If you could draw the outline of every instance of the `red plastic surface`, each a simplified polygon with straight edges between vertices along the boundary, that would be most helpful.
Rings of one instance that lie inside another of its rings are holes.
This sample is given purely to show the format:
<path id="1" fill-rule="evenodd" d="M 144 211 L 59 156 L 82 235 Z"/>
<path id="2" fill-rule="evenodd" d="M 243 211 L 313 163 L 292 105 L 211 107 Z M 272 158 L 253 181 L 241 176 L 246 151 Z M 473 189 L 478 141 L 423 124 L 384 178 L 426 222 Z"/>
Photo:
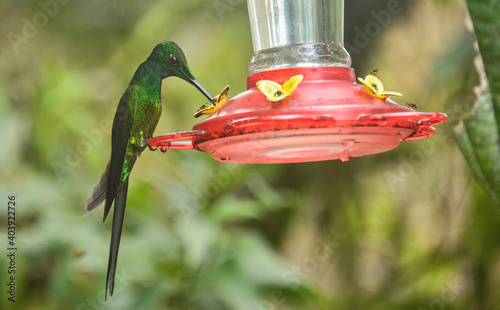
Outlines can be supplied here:
<path id="1" fill-rule="evenodd" d="M 339 159 L 345 161 L 351 158 L 388 151 L 397 147 L 400 142 L 426 138 L 432 136 L 435 132 L 433 126 L 444 122 L 447 118 L 445 114 L 429 112 L 416 112 L 389 99 L 376 98 L 368 94 L 363 86 L 355 83 L 354 69 L 342 67 L 303 67 L 260 72 L 249 76 L 247 80 L 248 90 L 232 98 L 219 110 L 209 117 L 195 125 L 192 131 L 171 134 L 154 138 L 149 141 L 150 149 L 195 149 L 211 153 L 214 158 L 220 161 L 242 163 L 289 163 Z M 289 97 L 275 103 L 268 101 L 266 97 L 255 85 L 258 80 L 271 80 L 282 84 L 292 76 L 298 74 L 305 76 L 302 81 Z"/>

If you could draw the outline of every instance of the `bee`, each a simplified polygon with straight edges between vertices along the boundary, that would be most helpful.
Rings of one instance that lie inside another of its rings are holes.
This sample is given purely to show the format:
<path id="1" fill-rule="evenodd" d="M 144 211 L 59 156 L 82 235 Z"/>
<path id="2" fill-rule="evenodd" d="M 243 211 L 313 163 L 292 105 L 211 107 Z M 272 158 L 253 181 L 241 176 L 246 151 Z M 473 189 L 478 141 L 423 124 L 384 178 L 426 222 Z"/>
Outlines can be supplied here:
<path id="1" fill-rule="evenodd" d="M 405 102 L 407 103 L 404 103 L 404 107 L 405 106 L 412 109 L 416 111 L 418 111 L 418 109 L 417 105 L 414 104 L 409 102 Z"/>
<path id="2" fill-rule="evenodd" d="M 364 86 L 368 93 L 375 97 L 384 99 L 393 96 L 402 96 L 402 94 L 397 92 L 385 91 L 383 84 L 379 78 L 377 74 L 378 74 L 378 69 L 374 69 L 371 73 L 364 78 L 366 79 L 358 78 L 358 79 Z"/>
<path id="3" fill-rule="evenodd" d="M 291 76 L 283 85 L 283 86 L 273 81 L 267 80 L 262 80 L 257 82 L 256 85 L 261 92 L 265 95 L 269 101 L 273 102 L 277 102 L 289 97 L 294 90 L 299 84 L 303 80 L 303 75 L 299 75 Z"/>

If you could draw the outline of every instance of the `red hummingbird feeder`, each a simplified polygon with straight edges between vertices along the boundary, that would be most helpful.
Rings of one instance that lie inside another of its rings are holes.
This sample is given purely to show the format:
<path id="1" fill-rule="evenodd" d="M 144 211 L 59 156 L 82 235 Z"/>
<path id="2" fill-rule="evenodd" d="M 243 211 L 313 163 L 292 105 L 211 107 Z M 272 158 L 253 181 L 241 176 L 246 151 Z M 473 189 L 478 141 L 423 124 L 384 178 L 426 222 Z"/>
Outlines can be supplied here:
<path id="1" fill-rule="evenodd" d="M 239 163 L 285 163 L 306 162 L 338 159 L 346 161 L 353 157 L 359 157 L 391 150 L 397 147 L 401 141 L 409 141 L 430 137 L 436 132 L 432 126 L 445 122 L 448 117 L 443 113 L 417 112 L 408 107 L 402 106 L 387 98 L 379 98 L 367 91 L 363 85 L 356 84 L 354 70 L 350 68 L 351 58 L 343 46 L 343 0 L 299 0 L 295 1 L 263 0 L 247 0 L 254 47 L 254 55 L 249 67 L 250 74 L 247 78 L 247 90 L 229 100 L 212 115 L 196 124 L 191 131 L 169 134 L 153 138 L 148 142 L 150 149 L 194 149 L 210 153 L 217 161 Z M 281 85 L 292 77 L 301 74 L 303 81 L 285 98 L 274 103 L 257 86 L 257 81 L 272 81 Z"/>

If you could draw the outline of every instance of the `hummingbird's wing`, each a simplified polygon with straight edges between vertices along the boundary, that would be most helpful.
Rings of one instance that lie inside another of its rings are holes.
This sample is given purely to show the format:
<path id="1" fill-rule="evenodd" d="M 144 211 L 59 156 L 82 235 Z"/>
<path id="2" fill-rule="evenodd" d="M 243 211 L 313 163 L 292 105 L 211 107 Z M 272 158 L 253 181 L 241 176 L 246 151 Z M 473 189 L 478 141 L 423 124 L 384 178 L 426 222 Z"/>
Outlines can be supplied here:
<path id="1" fill-rule="evenodd" d="M 130 136 L 134 121 L 137 104 L 137 95 L 133 87 L 129 87 L 122 96 L 114 119 L 112 131 L 112 150 L 109 168 L 108 181 L 104 219 L 105 219 L 114 200 L 114 208 L 111 237 L 106 284 L 106 292 L 105 297 L 107 297 L 108 284 L 109 286 L 110 297 L 113 294 L 116 266 L 125 210 L 128 186 L 128 178 L 120 180 L 122 173 Z M 135 156 L 129 160 L 135 161 Z"/>
<path id="2" fill-rule="evenodd" d="M 106 195 L 106 200 L 103 221 L 105 220 L 110 210 L 112 204 L 117 194 L 118 188 L 120 184 L 120 179 L 122 172 L 131 131 L 133 126 L 135 109 L 137 102 L 137 95 L 133 87 L 129 87 L 122 96 L 115 115 L 112 130 L 112 147 L 108 178 L 108 183 Z"/>

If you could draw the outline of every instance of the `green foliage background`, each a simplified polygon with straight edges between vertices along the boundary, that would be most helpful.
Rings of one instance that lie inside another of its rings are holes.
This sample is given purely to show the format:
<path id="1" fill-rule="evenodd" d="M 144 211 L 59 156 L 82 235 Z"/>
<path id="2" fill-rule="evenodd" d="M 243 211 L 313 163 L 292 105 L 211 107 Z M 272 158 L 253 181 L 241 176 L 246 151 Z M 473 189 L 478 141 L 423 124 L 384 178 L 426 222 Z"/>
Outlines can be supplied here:
<path id="1" fill-rule="evenodd" d="M 377 67 L 387 89 L 404 93 L 401 103 L 408 101 L 417 104 L 420 110 L 446 112 L 450 120 L 436 128 L 438 133 L 430 139 L 404 143 L 394 151 L 350 160 L 280 165 L 234 165 L 217 162 L 208 154 L 195 151 L 144 152 L 132 173 L 127 212 L 120 251 L 115 295 L 104 303 L 104 290 L 111 222 L 101 223 L 101 211 L 82 219 L 82 210 L 110 155 L 110 124 L 120 96 L 137 68 L 159 41 L 174 40 L 183 48 L 195 76 L 213 95 L 230 83 L 230 98 L 246 89 L 247 66 L 253 52 L 245 2 L 236 0 L 136 1 L 62 1 L 52 3 L 52 12 L 44 22 L 40 2 L 10 1 L 0 2 L 0 129 L 3 145 L 0 149 L 0 200 L 5 205 L 0 215 L 0 257 L 1 309 L 500 309 L 500 210 L 476 182 L 454 138 L 453 129 L 468 115 L 477 98 L 472 90 L 479 80 L 474 65 L 473 34 L 465 28 L 466 8 L 462 1 L 400 1 L 403 11 L 381 22 L 377 17 L 392 1 L 346 1 L 345 39 L 358 77 Z M 205 100 L 191 85 L 171 77 L 163 82 L 163 114 L 156 134 L 189 130 L 197 121 L 190 116 Z M 16 303 L 7 301 L 7 195 L 17 195 L 17 219 Z M 40 26 L 30 30 L 23 25 L 35 21 Z"/>

